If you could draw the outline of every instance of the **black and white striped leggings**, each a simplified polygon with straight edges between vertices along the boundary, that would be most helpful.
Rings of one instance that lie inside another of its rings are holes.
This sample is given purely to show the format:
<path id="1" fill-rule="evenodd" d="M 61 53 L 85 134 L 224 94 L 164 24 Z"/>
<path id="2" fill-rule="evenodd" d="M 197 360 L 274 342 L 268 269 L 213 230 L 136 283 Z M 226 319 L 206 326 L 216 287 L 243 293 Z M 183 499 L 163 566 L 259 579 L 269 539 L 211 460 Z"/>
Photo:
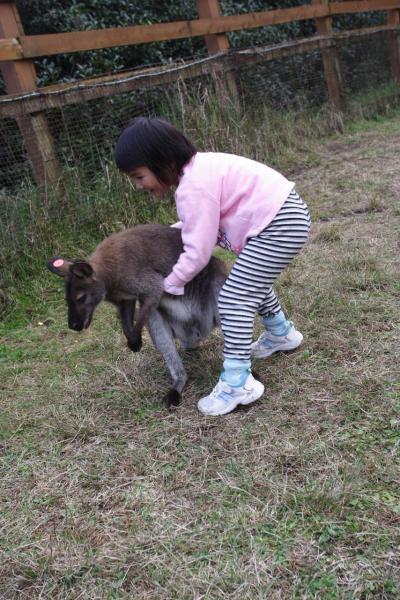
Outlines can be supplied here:
<path id="1" fill-rule="evenodd" d="M 238 257 L 220 293 L 218 305 L 224 339 L 224 358 L 238 358 L 249 359 L 253 333 L 253 324 L 256 311 L 261 317 L 279 312 L 281 308 L 272 286 L 273 282 L 298 253 L 307 239 L 311 222 L 308 207 L 293 188 L 289 196 L 271 223 L 259 234 L 249 239 L 246 245 Z"/>

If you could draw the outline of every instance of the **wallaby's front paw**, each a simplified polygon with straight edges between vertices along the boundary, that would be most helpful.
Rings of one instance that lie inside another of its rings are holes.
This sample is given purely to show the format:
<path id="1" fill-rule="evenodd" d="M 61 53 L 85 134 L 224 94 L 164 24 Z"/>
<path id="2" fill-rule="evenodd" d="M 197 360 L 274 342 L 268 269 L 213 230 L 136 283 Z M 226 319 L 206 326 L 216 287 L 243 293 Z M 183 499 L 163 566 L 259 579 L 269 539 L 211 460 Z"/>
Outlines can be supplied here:
<path id="1" fill-rule="evenodd" d="M 133 352 L 137 352 L 141 349 L 142 345 L 142 339 L 141 337 L 135 338 L 137 337 L 132 337 L 128 339 L 128 345 L 129 349 L 133 351 Z"/>

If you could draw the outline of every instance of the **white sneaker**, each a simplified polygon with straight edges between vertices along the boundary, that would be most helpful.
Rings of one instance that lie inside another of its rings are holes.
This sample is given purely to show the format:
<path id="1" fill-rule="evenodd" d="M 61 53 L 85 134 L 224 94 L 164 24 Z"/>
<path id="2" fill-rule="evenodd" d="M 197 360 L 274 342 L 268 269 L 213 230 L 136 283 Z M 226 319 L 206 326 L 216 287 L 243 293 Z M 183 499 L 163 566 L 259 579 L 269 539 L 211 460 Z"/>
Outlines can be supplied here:
<path id="1" fill-rule="evenodd" d="M 295 349 L 303 342 L 303 336 L 292 324 L 286 335 L 282 336 L 277 336 L 272 334 L 267 330 L 262 333 L 256 342 L 253 343 L 251 347 L 251 355 L 255 358 L 264 358 L 269 356 L 278 351 L 286 351 Z"/>
<path id="2" fill-rule="evenodd" d="M 213 390 L 211 394 L 199 400 L 198 404 L 198 408 L 200 412 L 206 415 L 215 416 L 224 415 L 234 410 L 239 404 L 244 405 L 250 404 L 260 398 L 264 392 L 264 385 L 259 381 L 254 378 L 252 374 L 249 374 L 243 386 L 239 387 L 233 387 L 220 379 L 218 383 Z"/>

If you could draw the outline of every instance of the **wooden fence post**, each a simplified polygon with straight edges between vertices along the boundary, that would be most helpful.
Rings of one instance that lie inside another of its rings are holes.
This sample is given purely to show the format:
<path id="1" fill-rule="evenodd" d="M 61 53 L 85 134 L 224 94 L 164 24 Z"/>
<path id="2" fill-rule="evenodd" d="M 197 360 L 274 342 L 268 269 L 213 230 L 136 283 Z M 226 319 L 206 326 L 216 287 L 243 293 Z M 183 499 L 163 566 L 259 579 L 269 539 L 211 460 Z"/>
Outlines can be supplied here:
<path id="1" fill-rule="evenodd" d="M 235 76 L 233 72 L 229 71 L 224 74 L 222 70 L 215 73 L 216 81 L 218 88 L 224 99 L 232 100 L 238 109 L 240 108 L 240 96 Z M 225 52 L 229 50 L 229 41 L 227 35 L 223 34 L 211 34 L 205 36 L 206 45 L 209 54 L 216 54 L 221 52 Z M 221 16 L 221 12 L 219 0 L 196 0 L 199 18 L 215 18 Z M 226 82 L 227 89 L 224 87 Z"/>
<path id="2" fill-rule="evenodd" d="M 34 176 L 37 183 L 42 184 L 56 181 L 59 176 L 59 167 L 53 142 L 44 113 L 37 112 L 26 115 L 21 115 L 16 117 L 19 128 L 24 139 L 28 155 L 31 162 Z M 18 94 L 32 91 L 36 89 L 36 73 L 32 60 L 21 60 L 17 61 L 8 61 L 0 62 L 0 68 L 9 94 Z M 0 38 L 15 38 L 24 34 L 15 2 L 5 2 L 0 0 Z"/>
<path id="3" fill-rule="evenodd" d="M 335 113 L 339 114 L 344 110 L 344 98 L 343 87 L 337 48 L 334 47 L 321 50 L 325 76 L 331 105 Z M 332 17 L 324 17 L 320 18 L 315 18 L 317 33 L 321 35 L 332 34 Z M 329 4 L 329 0 L 312 0 L 312 5 L 321 4 Z"/>
<path id="4" fill-rule="evenodd" d="M 400 85 L 400 37 L 398 32 L 394 31 L 389 32 L 389 46 L 390 60 L 393 80 L 394 80 L 396 84 Z M 388 25 L 400 26 L 400 12 L 397 8 L 397 10 L 387 10 L 387 21 Z"/>

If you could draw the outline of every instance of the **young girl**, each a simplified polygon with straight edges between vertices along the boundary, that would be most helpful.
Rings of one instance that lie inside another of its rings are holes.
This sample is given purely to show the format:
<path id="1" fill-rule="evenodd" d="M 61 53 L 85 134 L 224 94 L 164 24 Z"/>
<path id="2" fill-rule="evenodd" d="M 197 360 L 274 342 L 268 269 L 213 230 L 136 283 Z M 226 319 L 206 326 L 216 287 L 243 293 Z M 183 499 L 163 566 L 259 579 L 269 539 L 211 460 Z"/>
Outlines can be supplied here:
<path id="1" fill-rule="evenodd" d="M 198 152 L 190 140 L 171 124 L 159 118 L 139 118 L 134 120 L 122 133 L 117 142 L 115 154 L 118 168 L 127 173 L 137 187 L 161 197 L 174 185 L 177 214 L 180 220 L 176 225 L 181 228 L 184 249 L 172 271 L 164 281 L 164 288 L 167 293 L 178 295 L 184 294 L 184 286 L 207 265 L 216 244 L 233 251 L 237 257 L 229 276 L 220 293 L 219 310 L 224 341 L 224 357 L 223 370 L 217 384 L 210 394 L 198 402 L 199 411 L 207 415 L 223 415 L 229 413 L 239 404 L 250 404 L 264 393 L 264 385 L 252 377 L 250 357 L 260 358 L 267 357 L 275 352 L 294 349 L 302 343 L 303 336 L 285 316 L 272 287 L 276 278 L 297 254 L 306 241 L 310 226 L 310 215 L 306 205 L 295 191 L 293 183 L 271 168 L 250 159 L 230 154 L 210 152 Z M 256 312 L 260 315 L 265 330 L 256 342 L 252 343 L 254 317 Z"/>

